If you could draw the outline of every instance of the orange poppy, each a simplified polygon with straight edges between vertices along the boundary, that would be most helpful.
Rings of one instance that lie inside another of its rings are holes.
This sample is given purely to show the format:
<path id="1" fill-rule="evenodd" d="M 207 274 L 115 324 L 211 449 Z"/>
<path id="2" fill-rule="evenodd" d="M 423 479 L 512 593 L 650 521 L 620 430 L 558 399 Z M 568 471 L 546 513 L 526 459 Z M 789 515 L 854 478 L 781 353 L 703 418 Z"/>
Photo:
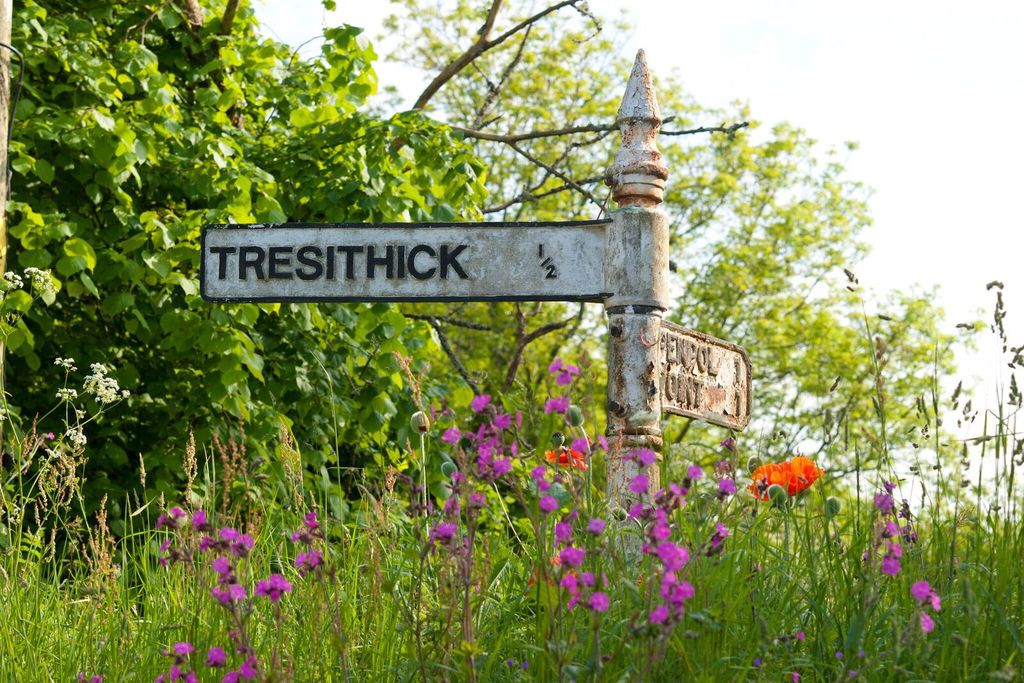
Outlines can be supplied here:
<path id="1" fill-rule="evenodd" d="M 762 501 L 768 501 L 767 488 L 777 483 L 786 490 L 788 495 L 793 496 L 807 489 L 825 472 L 810 459 L 802 456 L 796 456 L 790 460 L 780 463 L 771 463 L 759 466 L 752 474 L 753 482 L 747 488 Z"/>
<path id="2" fill-rule="evenodd" d="M 585 454 L 577 450 L 561 447 L 557 451 L 553 450 L 545 452 L 545 459 L 549 462 L 582 470 L 588 470 Z"/>

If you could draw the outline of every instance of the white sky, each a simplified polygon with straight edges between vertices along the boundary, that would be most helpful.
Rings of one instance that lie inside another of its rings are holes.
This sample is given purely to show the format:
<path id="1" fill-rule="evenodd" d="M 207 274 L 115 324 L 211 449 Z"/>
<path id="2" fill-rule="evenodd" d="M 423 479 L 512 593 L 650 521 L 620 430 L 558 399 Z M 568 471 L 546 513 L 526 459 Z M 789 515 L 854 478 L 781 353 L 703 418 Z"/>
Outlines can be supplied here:
<path id="1" fill-rule="evenodd" d="M 854 139 L 861 147 L 845 161 L 849 176 L 875 189 L 869 206 L 875 223 L 864 235 L 873 252 L 856 270 L 862 284 L 879 291 L 941 285 L 937 301 L 947 311 L 948 329 L 958 322 L 977 319 L 982 309 L 987 323 L 994 297 L 983 288 L 987 281 L 1002 279 L 1009 310 L 1006 320 L 1011 345 L 1024 344 L 1024 225 L 1020 203 L 1024 196 L 1024 134 L 1016 124 L 1024 109 L 1024 2 L 978 0 L 968 3 L 943 0 L 860 0 L 856 3 L 815 0 L 731 0 L 683 3 L 648 0 L 590 0 L 590 7 L 599 17 L 614 18 L 629 4 L 626 16 L 635 28 L 632 35 L 616 37 L 627 57 L 644 47 L 653 72 L 674 73 L 701 103 L 711 107 L 742 99 L 750 104 L 754 117 L 768 125 L 785 120 L 803 128 L 826 148 Z M 294 45 L 316 36 L 324 25 L 346 23 L 366 27 L 371 38 L 378 37 L 391 4 L 383 0 L 338 0 L 338 10 L 327 16 L 318 0 L 254 0 L 257 12 L 270 34 Z M 1010 378 L 986 332 L 976 353 L 957 353 L 964 377 L 986 378 L 975 394 L 975 404 L 990 402 L 996 377 Z M 379 63 L 380 86 L 395 85 L 411 100 L 426 84 L 418 73 Z"/>

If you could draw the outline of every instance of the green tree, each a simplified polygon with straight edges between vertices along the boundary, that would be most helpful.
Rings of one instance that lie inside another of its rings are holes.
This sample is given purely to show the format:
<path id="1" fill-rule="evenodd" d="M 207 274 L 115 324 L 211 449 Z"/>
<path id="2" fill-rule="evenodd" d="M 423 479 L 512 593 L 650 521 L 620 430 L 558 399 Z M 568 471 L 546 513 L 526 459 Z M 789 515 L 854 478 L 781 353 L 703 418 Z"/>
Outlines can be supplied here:
<path id="1" fill-rule="evenodd" d="M 741 105 L 721 110 L 702 107 L 665 73 L 656 88 L 665 122 L 659 143 L 671 172 L 664 206 L 671 216 L 677 304 L 669 318 L 748 348 L 755 372 L 755 424 L 750 442 L 775 458 L 804 442 L 833 443 L 845 424 L 857 424 L 858 438 L 881 444 L 880 410 L 886 412 L 889 434 L 905 435 L 916 423 L 915 400 L 930 391 L 934 374 L 950 371 L 948 356 L 934 353 L 950 342 L 939 329 L 940 312 L 924 298 L 900 293 L 865 294 L 851 271 L 867 251 L 859 233 L 869 222 L 866 188 L 846 176 L 835 149 L 822 153 L 804 131 L 787 123 L 765 128 Z M 620 61 L 603 25 L 581 2 L 558 2 L 525 9 L 518 3 L 458 1 L 432 9 L 404 0 L 386 27 L 400 39 L 392 58 L 438 75 L 415 104 L 469 139 L 489 170 L 486 216 L 507 220 L 595 218 L 607 207 L 609 191 L 601 186 L 619 139 L 612 125 L 630 65 Z M 487 330 L 461 329 L 460 362 L 471 370 L 493 361 L 493 348 L 518 349 L 514 343 L 495 343 L 494 337 L 521 338 L 520 317 L 504 304 L 465 310 L 463 318 L 487 321 Z M 587 320 L 526 349 L 522 367 L 544 368 L 553 356 L 567 348 L 597 350 L 603 326 L 593 306 Z M 563 305 L 537 307 L 534 330 L 568 315 Z M 691 424 L 673 417 L 667 424 L 673 441 L 692 440 Z M 478 376 L 485 389 L 505 385 L 506 372 Z M 522 375 L 519 388 L 533 393 L 542 373 Z M 880 318 L 864 315 L 875 308 Z"/>
<path id="2" fill-rule="evenodd" d="M 199 229 L 206 223 L 309 221 L 414 221 L 474 218 L 483 196 L 483 168 L 470 149 L 444 126 L 411 111 L 384 118 L 368 112 L 365 100 L 377 90 L 371 49 L 353 26 L 328 29 L 320 55 L 304 60 L 286 46 L 261 36 L 250 6 L 237 0 L 92 2 L 29 0 L 18 3 L 13 42 L 25 55 L 25 91 L 18 109 L 12 148 L 11 261 L 23 267 L 52 268 L 62 290 L 50 307 L 34 306 L 7 337 L 9 402 L 26 426 L 53 403 L 62 373 L 52 365 L 57 356 L 113 366 L 117 380 L 133 394 L 115 417 L 89 430 L 92 485 L 118 501 L 135 480 L 136 455 L 144 456 L 151 486 L 168 487 L 180 468 L 182 447 L 191 429 L 202 444 L 216 430 L 242 424 L 252 453 L 263 454 L 282 429 L 292 430 L 315 468 L 326 466 L 339 455 L 344 465 L 371 453 L 381 462 L 405 441 L 388 423 L 416 409 L 396 355 L 410 358 L 420 371 L 432 341 L 424 323 L 411 323 L 387 305 L 211 305 L 200 299 L 197 282 Z M 39 430 L 59 430 L 61 425 L 46 423 Z"/>

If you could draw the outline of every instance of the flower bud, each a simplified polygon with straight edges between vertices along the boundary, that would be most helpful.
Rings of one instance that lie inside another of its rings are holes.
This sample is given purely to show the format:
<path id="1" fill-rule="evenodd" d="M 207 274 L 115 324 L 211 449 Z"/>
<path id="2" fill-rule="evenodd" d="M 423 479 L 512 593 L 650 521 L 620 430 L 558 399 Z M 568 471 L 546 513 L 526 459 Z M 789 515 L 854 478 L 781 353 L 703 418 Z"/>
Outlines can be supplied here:
<path id="1" fill-rule="evenodd" d="M 825 515 L 830 518 L 836 516 L 841 510 L 842 505 L 840 500 L 834 496 L 827 498 L 825 505 Z"/>
<path id="2" fill-rule="evenodd" d="M 568 424 L 575 427 L 580 427 L 583 423 L 583 414 L 581 408 L 577 405 L 570 405 L 566 413 L 566 420 Z"/>
<path id="3" fill-rule="evenodd" d="M 746 467 L 749 472 L 753 472 L 762 464 L 757 456 L 751 456 L 747 461 Z"/>
<path id="4" fill-rule="evenodd" d="M 450 478 L 457 470 L 456 466 L 453 462 L 449 461 L 444 461 L 441 465 L 441 471 L 444 476 Z"/>
<path id="5" fill-rule="evenodd" d="M 786 506 L 789 497 L 785 488 L 778 484 L 774 484 L 768 487 L 767 493 L 773 505 L 780 507 Z"/>
<path id="6" fill-rule="evenodd" d="M 560 447 L 564 444 L 565 440 L 564 434 L 560 431 L 555 431 L 551 437 L 552 444 L 556 447 Z"/>
<path id="7" fill-rule="evenodd" d="M 428 431 L 430 426 L 430 421 L 427 415 L 422 411 L 417 411 L 410 417 L 410 426 L 421 433 L 424 433 Z"/>

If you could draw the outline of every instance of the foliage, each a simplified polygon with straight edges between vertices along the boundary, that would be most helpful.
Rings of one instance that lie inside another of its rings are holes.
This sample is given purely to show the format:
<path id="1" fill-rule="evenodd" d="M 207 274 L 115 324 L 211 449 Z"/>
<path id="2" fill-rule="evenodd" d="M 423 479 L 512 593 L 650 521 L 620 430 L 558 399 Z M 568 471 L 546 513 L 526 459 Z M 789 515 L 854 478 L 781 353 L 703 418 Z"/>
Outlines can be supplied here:
<path id="1" fill-rule="evenodd" d="M 347 465 L 370 444 L 379 463 L 396 454 L 400 441 L 384 425 L 416 410 L 396 356 L 409 356 L 419 372 L 432 340 L 421 323 L 411 324 L 389 306 L 211 305 L 200 299 L 197 280 L 199 230 L 204 223 L 305 221 L 438 220 L 473 216 L 482 194 L 482 165 L 445 128 L 413 112 L 382 118 L 366 113 L 365 101 L 376 89 L 372 52 L 354 27 L 328 29 L 320 56 L 307 60 L 259 34 L 252 10 L 244 3 L 231 23 L 221 20 L 222 3 L 129 2 L 103 3 L 32 0 L 18 4 L 13 42 L 25 53 L 25 93 L 19 106 L 12 150 L 12 264 L 52 270 L 63 292 L 49 308 L 27 307 L 16 329 L 6 333 L 10 411 L 27 424 L 46 408 L 58 371 L 51 363 L 58 357 L 116 365 L 116 379 L 133 393 L 116 424 L 98 423 L 89 438 L 96 448 L 90 477 L 97 488 L 110 492 L 116 510 L 138 454 L 144 455 L 151 483 L 167 491 L 190 429 L 205 444 L 214 428 L 237 423 L 257 456 L 282 428 L 291 430 L 316 470 L 340 457 Z"/>

